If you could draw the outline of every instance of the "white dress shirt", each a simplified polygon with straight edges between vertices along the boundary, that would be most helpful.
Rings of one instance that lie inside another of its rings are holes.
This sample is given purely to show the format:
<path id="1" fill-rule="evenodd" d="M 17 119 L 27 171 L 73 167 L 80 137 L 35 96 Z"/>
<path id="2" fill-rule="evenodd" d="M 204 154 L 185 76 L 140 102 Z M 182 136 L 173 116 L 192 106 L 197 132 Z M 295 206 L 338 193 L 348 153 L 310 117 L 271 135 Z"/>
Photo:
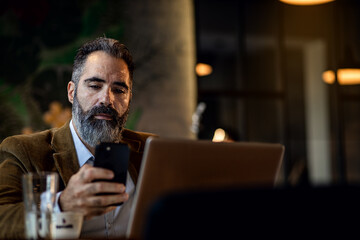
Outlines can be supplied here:
<path id="1" fill-rule="evenodd" d="M 133 197 L 135 189 L 135 185 L 128 171 L 127 178 L 126 187 L 126 191 L 129 195 L 129 199 L 120 206 L 119 206 L 114 210 L 103 215 L 94 217 L 89 220 L 84 220 L 83 224 L 80 238 L 110 238 L 126 236 L 125 235 L 129 219 L 131 206 L 133 201 Z M 81 141 L 76 132 L 73 126 L 72 119 L 70 125 L 71 132 L 75 147 L 80 167 L 84 165 L 89 159 L 94 157 L 92 154 Z M 56 211 L 60 211 L 59 205 L 55 207 Z M 58 198 L 61 193 L 62 192 L 58 193 Z"/>

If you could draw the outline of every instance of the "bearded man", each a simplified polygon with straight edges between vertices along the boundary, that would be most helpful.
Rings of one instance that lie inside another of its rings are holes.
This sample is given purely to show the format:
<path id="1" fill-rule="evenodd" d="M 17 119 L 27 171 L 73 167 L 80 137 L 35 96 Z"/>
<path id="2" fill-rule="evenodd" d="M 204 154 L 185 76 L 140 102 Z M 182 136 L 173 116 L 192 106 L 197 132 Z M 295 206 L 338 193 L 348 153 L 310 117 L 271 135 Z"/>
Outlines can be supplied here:
<path id="1" fill-rule="evenodd" d="M 59 173 L 59 191 L 57 199 L 56 211 L 81 211 L 85 218 L 82 230 L 81 237 L 99 238 L 118 237 L 124 236 L 126 231 L 132 199 L 146 139 L 154 134 L 132 131 L 124 128 L 128 113 L 132 95 L 132 83 L 134 66 L 131 55 L 126 46 L 116 40 L 102 37 L 86 43 L 80 48 L 75 57 L 72 78 L 68 85 L 68 98 L 72 105 L 72 119 L 59 129 L 52 129 L 29 135 L 12 136 L 4 140 L 0 146 L 0 238 L 24 238 L 24 207 L 22 200 L 21 176 L 25 173 L 31 172 L 50 171 Z M 126 187 L 119 183 L 99 181 L 93 181 L 99 179 L 111 179 L 114 175 L 112 171 L 92 166 L 96 145 L 102 142 L 126 143 L 130 149 L 130 154 L 127 183 Z M 119 206 L 109 206 L 117 203 L 124 203 Z"/>

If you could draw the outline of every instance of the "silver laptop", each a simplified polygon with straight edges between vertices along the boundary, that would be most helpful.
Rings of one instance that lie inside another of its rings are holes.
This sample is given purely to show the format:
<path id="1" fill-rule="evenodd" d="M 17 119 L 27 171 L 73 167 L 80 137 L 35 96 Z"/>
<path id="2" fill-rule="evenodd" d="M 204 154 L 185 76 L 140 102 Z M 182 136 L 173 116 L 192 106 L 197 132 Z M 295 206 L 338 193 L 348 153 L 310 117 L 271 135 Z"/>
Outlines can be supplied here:
<path id="1" fill-rule="evenodd" d="M 284 153 L 284 147 L 282 144 L 249 142 L 214 142 L 206 140 L 175 139 L 150 137 L 146 142 L 142 164 L 140 170 L 138 181 L 128 227 L 126 237 L 133 239 L 138 239 L 142 238 L 146 217 L 151 206 L 158 198 L 167 194 L 180 191 L 212 190 L 228 188 L 257 187 L 273 187 L 277 177 L 278 177 Z"/>

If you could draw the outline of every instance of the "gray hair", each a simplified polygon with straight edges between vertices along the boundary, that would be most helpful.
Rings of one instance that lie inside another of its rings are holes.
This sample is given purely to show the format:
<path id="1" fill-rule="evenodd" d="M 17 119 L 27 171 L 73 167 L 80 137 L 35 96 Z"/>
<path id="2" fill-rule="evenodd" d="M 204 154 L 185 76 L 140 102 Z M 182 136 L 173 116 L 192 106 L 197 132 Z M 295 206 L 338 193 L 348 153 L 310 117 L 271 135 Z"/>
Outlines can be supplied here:
<path id="1" fill-rule="evenodd" d="M 130 78 L 130 87 L 132 87 L 133 73 L 134 69 L 134 65 L 131 54 L 126 46 L 118 41 L 114 39 L 104 37 L 100 37 L 88 42 L 81 46 L 76 55 L 74 59 L 72 78 L 71 81 L 74 81 L 76 88 L 83 72 L 84 66 L 88 56 L 93 52 L 98 51 L 103 51 L 112 56 L 116 58 L 124 60 L 128 67 Z"/>

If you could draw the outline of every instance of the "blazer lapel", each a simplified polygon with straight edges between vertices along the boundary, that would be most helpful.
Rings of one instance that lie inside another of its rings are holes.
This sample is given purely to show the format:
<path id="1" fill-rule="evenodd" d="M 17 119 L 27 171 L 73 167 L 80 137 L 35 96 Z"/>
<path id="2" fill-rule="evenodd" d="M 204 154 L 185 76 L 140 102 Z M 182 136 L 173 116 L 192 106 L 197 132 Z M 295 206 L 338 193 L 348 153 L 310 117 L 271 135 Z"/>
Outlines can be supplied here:
<path id="1" fill-rule="evenodd" d="M 64 126 L 60 128 L 54 133 L 53 138 L 51 144 L 54 151 L 53 157 L 55 162 L 55 165 L 64 184 L 64 188 L 66 186 L 71 176 L 77 172 L 80 168 L 77 157 L 76 152 L 71 133 L 68 121 Z"/>
<path id="2" fill-rule="evenodd" d="M 133 139 L 126 138 L 122 138 L 120 142 L 128 145 L 130 150 L 130 156 L 128 170 L 131 177 L 135 185 L 137 184 L 138 176 L 140 167 L 137 165 L 141 165 L 139 163 L 141 160 L 141 141 Z"/>

